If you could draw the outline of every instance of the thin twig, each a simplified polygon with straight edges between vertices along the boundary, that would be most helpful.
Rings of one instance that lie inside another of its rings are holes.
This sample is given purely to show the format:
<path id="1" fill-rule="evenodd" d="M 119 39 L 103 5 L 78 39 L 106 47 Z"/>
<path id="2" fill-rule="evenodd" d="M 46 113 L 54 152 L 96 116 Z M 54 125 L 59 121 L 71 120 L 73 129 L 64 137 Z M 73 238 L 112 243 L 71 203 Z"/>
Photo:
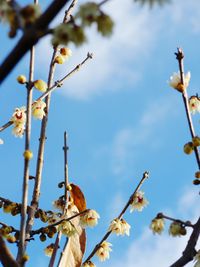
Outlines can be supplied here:
<path id="1" fill-rule="evenodd" d="M 25 157 L 24 160 L 24 173 L 22 191 L 22 200 L 21 211 L 20 230 L 19 243 L 18 250 L 18 254 L 17 259 L 19 263 L 25 253 L 26 247 L 26 218 L 27 214 L 28 196 L 29 171 L 29 167 L 30 159 L 29 159 Z M 30 53 L 29 77 L 29 80 L 27 88 L 27 96 L 26 113 L 27 117 L 26 121 L 25 142 L 25 151 L 30 149 L 31 128 L 32 98 L 32 83 L 34 79 L 34 73 L 35 55 L 35 51 L 34 47 L 32 47 Z M 36 5 L 36 0 L 35 3 Z"/>
<path id="2" fill-rule="evenodd" d="M 149 173 L 148 172 L 144 172 L 143 176 L 141 180 L 131 196 L 130 197 L 124 208 L 123 208 L 121 212 L 118 216 L 118 217 L 116 218 L 121 219 L 123 215 L 126 211 L 129 206 L 132 202 L 135 195 L 140 188 L 144 182 L 149 176 Z M 112 232 L 111 229 L 109 232 L 108 230 L 102 239 L 95 247 L 87 258 L 84 262 L 83 264 L 89 261 L 95 254 L 103 242 L 109 237 Z"/>
<path id="3" fill-rule="evenodd" d="M 6 245 L 4 240 L 2 236 L 0 234 L 0 261 L 4 267 L 20 267 L 20 266 L 14 258 L 9 249 Z"/>
<path id="4" fill-rule="evenodd" d="M 18 42 L 14 49 L 12 50 L 1 65 L 0 68 L 0 85 L 3 81 L 16 65 L 22 58 L 31 47 L 37 43 L 39 39 L 48 33 L 47 28 L 50 23 L 53 19 L 64 6 L 66 4 L 71 0 L 54 0 L 49 6 L 46 10 L 34 24 L 27 29 L 25 30 L 24 34 Z"/>
<path id="5" fill-rule="evenodd" d="M 188 123 L 191 136 L 193 138 L 196 136 L 194 128 L 190 111 L 189 106 L 187 90 L 183 90 L 182 96 L 186 113 Z M 180 73 L 181 82 L 184 86 L 184 68 L 183 61 L 184 55 L 182 49 L 178 48 L 178 52 L 176 53 L 175 54 L 178 61 Z M 197 163 L 199 169 L 200 171 L 200 157 L 198 149 L 198 147 L 194 147 L 194 150 Z"/>
<path id="6" fill-rule="evenodd" d="M 194 228 L 194 225 L 189 221 L 181 221 L 183 220 L 173 218 L 169 216 L 165 215 L 162 213 L 158 213 L 156 217 L 157 218 L 161 219 L 161 218 L 169 220 L 175 222 L 177 222 L 185 226 L 189 227 Z"/>
<path id="7" fill-rule="evenodd" d="M 62 78 L 54 83 L 48 90 L 35 100 L 35 101 L 42 100 L 46 97 L 56 89 L 61 87 L 65 81 L 78 71 L 79 71 L 82 66 L 83 68 L 83 66 L 88 60 L 93 58 L 93 54 L 92 53 L 88 53 L 85 59 L 73 69 L 66 75 Z M 7 128 L 13 124 L 14 123 L 10 121 L 4 124 L 4 125 L 0 127 L 0 132 L 4 131 Z"/>
<path id="8" fill-rule="evenodd" d="M 45 227 L 42 227 L 36 230 L 31 231 L 30 237 L 31 235 L 31 237 L 35 235 L 43 232 L 43 230 L 46 230 L 44 229 L 49 228 L 60 225 L 62 222 L 66 221 L 70 221 L 75 218 L 89 211 L 87 210 L 89 209 L 87 209 L 83 211 L 75 214 L 76 215 L 73 215 L 67 218 L 64 218 L 56 222 Z"/>
<path id="9" fill-rule="evenodd" d="M 68 153 L 67 139 L 67 134 L 65 130 L 64 135 L 64 144 L 63 148 L 64 152 L 64 183 L 65 195 L 64 193 L 65 201 L 65 206 L 63 210 L 63 215 L 65 218 L 67 205 L 68 197 L 68 193 L 67 189 L 68 181 L 68 158 L 67 151 Z M 62 235 L 62 233 L 60 230 L 57 234 L 56 240 L 54 244 L 54 247 L 52 255 L 50 259 L 49 266 L 49 267 L 53 267 L 54 265 L 55 260 L 56 256 L 59 246 Z"/>

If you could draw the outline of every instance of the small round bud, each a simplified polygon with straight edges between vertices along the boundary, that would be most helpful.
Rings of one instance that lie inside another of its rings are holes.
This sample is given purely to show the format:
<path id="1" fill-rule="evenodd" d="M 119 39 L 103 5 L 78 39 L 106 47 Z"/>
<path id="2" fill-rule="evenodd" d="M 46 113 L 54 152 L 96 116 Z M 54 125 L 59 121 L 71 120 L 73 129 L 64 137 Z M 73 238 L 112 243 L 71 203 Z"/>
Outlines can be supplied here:
<path id="1" fill-rule="evenodd" d="M 194 148 L 193 143 L 191 142 L 189 142 L 185 144 L 184 147 L 184 152 L 189 155 L 190 154 L 193 152 Z"/>
<path id="2" fill-rule="evenodd" d="M 198 179 L 200 179 L 200 171 L 198 171 L 195 173 L 195 177 Z"/>
<path id="3" fill-rule="evenodd" d="M 71 191 L 72 189 L 71 185 L 69 183 L 66 188 L 68 191 Z"/>
<path id="4" fill-rule="evenodd" d="M 72 55 L 72 51 L 68 48 L 62 47 L 60 50 L 60 54 L 65 57 L 70 57 Z"/>
<path id="5" fill-rule="evenodd" d="M 32 159 L 33 155 L 32 151 L 28 150 L 25 150 L 23 154 L 24 158 L 27 160 L 28 160 Z"/>
<path id="6" fill-rule="evenodd" d="M 15 236 L 10 235 L 9 234 L 6 238 L 9 243 L 15 243 L 16 241 L 16 240 Z"/>
<path id="7" fill-rule="evenodd" d="M 184 236 L 185 235 L 187 234 L 187 231 L 185 227 L 182 227 L 180 230 L 180 234 Z"/>
<path id="8" fill-rule="evenodd" d="M 192 143 L 193 141 L 193 146 L 197 147 L 200 146 L 200 137 L 196 136 L 194 138 L 193 136 Z"/>
<path id="9" fill-rule="evenodd" d="M 53 238 L 55 234 L 53 231 L 51 231 L 46 235 L 50 238 Z"/>
<path id="10" fill-rule="evenodd" d="M 25 76 L 23 75 L 19 75 L 17 78 L 18 83 L 23 84 L 25 84 L 27 81 Z"/>
<path id="11" fill-rule="evenodd" d="M 193 179 L 193 184 L 195 185 L 199 185 L 200 184 L 200 180 L 199 179 L 195 179 L 194 181 Z"/>
<path id="12" fill-rule="evenodd" d="M 35 82 L 33 83 L 35 88 L 42 92 L 46 92 L 47 88 L 47 86 L 46 82 L 45 82 L 42 80 L 35 80 L 37 81 L 33 81 Z"/>
<path id="13" fill-rule="evenodd" d="M 24 254 L 21 260 L 22 262 L 23 263 L 28 261 L 29 260 L 29 256 L 26 254 Z"/>
<path id="14" fill-rule="evenodd" d="M 42 242 L 46 241 L 46 235 L 42 233 L 39 237 L 41 241 Z"/>
<path id="15" fill-rule="evenodd" d="M 63 64 L 65 62 L 65 58 L 63 56 L 59 55 L 60 56 L 56 56 L 54 62 L 58 64 Z"/>

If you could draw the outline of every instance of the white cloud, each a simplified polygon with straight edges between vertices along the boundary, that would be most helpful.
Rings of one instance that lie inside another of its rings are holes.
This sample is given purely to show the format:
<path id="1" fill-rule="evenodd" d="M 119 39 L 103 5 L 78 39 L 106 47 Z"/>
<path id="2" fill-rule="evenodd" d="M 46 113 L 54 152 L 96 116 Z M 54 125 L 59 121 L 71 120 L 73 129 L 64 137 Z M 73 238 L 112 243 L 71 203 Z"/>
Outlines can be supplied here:
<path id="1" fill-rule="evenodd" d="M 122 266 L 131 267 L 135 267 L 133 266 L 142 267 L 154 267 L 156 266 L 167 267 L 179 258 L 182 254 L 182 252 L 186 246 L 190 231 L 188 231 L 188 235 L 184 237 L 176 238 L 170 237 L 167 233 L 167 226 L 165 232 L 161 236 L 157 235 L 154 236 L 148 228 L 145 228 L 142 235 L 131 243 L 126 251 L 124 248 L 124 254 L 120 251 L 120 256 L 116 259 L 111 259 L 107 266 L 124 267 Z M 187 219 L 190 218 L 194 223 L 197 213 L 199 217 L 199 209 L 198 205 L 193 204 L 198 203 L 197 198 L 199 197 L 197 192 L 188 188 L 188 189 L 183 190 L 183 194 L 177 204 L 177 207 L 173 207 L 179 209 L 183 205 L 185 206 L 187 203 L 187 209 L 182 209 L 182 216 Z M 193 261 L 186 266 L 194 266 Z M 197 246 L 199 246 L 199 242 Z M 168 225 L 168 223 L 165 224 Z"/>
<path id="2" fill-rule="evenodd" d="M 140 63 L 145 60 L 149 55 L 153 44 L 158 26 L 154 22 L 153 15 L 149 10 L 144 8 L 140 9 L 137 5 L 135 5 L 129 0 L 124 0 L 122 5 L 120 0 L 116 0 L 106 4 L 104 8 L 107 13 L 110 13 L 115 22 L 115 26 L 113 35 L 107 39 L 100 36 L 94 27 L 88 29 L 88 40 L 90 41 L 79 49 L 71 48 L 74 52 L 69 65 L 70 67 L 72 62 L 77 64 L 86 56 L 87 52 L 94 52 L 94 59 L 82 68 L 81 71 L 70 78 L 59 92 L 60 92 L 64 95 L 75 98 L 84 99 L 97 94 L 101 94 L 108 91 L 113 91 L 121 89 L 125 90 L 129 86 L 134 86 L 140 78 L 140 67 L 144 64 Z M 38 53 L 42 55 L 39 59 L 41 65 L 48 65 L 50 54 L 49 38 L 47 38 L 45 42 L 41 42 Z M 57 71 L 59 70 L 59 76 L 63 76 L 69 68 L 69 67 L 58 66 Z M 147 25 L 151 27 L 151 32 L 147 26 Z"/>

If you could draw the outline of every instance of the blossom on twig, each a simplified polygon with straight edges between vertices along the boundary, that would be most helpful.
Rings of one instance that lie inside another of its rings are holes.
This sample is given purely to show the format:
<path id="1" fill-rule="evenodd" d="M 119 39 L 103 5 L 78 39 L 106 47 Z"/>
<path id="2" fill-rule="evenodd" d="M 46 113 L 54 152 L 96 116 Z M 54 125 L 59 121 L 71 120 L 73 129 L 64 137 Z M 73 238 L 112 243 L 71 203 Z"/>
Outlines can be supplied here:
<path id="1" fill-rule="evenodd" d="M 137 191 L 133 197 L 131 204 L 130 202 L 131 208 L 130 212 L 133 212 L 135 210 L 142 211 L 144 207 L 148 205 L 149 203 L 146 199 L 145 197 L 144 199 L 144 192 L 140 191 L 138 193 Z"/>
<path id="2" fill-rule="evenodd" d="M 109 259 L 110 255 L 109 256 L 110 251 L 111 251 L 113 250 L 109 247 L 113 245 L 112 244 L 106 241 L 103 241 L 96 252 L 96 254 L 100 261 L 106 261 L 104 260 Z"/>
<path id="3" fill-rule="evenodd" d="M 13 135 L 15 135 L 17 137 L 22 137 L 24 133 L 26 120 L 26 110 L 25 106 L 21 106 L 23 107 L 17 108 L 16 107 L 15 111 L 12 116 L 10 120 L 12 123 L 13 121 L 14 127 L 12 131 Z"/>
<path id="4" fill-rule="evenodd" d="M 130 232 L 130 230 L 131 226 L 123 219 L 119 219 L 117 218 L 113 220 L 110 225 L 108 231 L 112 231 L 112 232 L 117 234 L 118 235 L 125 235 L 125 234 L 129 236 Z"/>
<path id="5" fill-rule="evenodd" d="M 164 228 L 164 219 L 162 218 L 154 218 L 151 223 L 150 226 L 151 231 L 152 229 L 153 234 L 158 233 L 156 234 L 161 234 L 163 232 Z"/>
<path id="6" fill-rule="evenodd" d="M 191 113 L 194 114 L 197 112 L 200 112 L 200 99 L 196 96 L 192 96 L 191 98 L 190 96 L 189 103 L 189 108 Z"/>
<path id="7" fill-rule="evenodd" d="M 182 84 L 180 74 L 180 72 L 176 73 L 174 72 L 172 76 L 170 76 L 170 81 L 168 82 L 171 87 L 179 91 L 179 92 L 183 92 L 188 86 L 190 81 L 191 76 L 190 72 L 187 72 L 184 76 L 184 84 Z"/>
<path id="8" fill-rule="evenodd" d="M 98 222 L 98 220 L 100 217 L 98 213 L 94 210 L 91 209 L 85 213 L 80 215 L 80 225 L 85 228 L 85 227 L 89 226 L 91 227 L 95 226 Z"/>
<path id="9" fill-rule="evenodd" d="M 44 108 L 45 110 L 46 104 L 44 101 L 40 100 L 37 101 L 35 101 L 32 105 L 32 114 L 35 119 L 37 119 L 42 120 L 43 118 L 46 114 Z"/>

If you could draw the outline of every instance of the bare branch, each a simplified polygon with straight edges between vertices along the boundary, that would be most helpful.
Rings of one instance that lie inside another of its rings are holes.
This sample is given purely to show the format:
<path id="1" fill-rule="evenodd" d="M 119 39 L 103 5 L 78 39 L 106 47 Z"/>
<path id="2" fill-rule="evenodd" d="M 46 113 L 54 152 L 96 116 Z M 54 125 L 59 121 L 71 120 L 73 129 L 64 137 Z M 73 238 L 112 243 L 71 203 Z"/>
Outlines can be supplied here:
<path id="1" fill-rule="evenodd" d="M 15 260 L 13 256 L 6 245 L 4 240 L 2 236 L 0 234 L 0 261 L 4 267 L 20 267 L 16 260 Z"/>
<path id="2" fill-rule="evenodd" d="M 0 68 L 0 85 L 7 76 L 13 69 L 26 53 L 27 51 L 31 49 L 31 47 L 37 43 L 39 39 L 48 33 L 47 28 L 49 24 L 53 19 L 69 0 L 54 0 L 46 10 L 41 16 L 32 26 L 25 30 L 24 34 L 21 38 L 17 44 L 4 61 L 1 65 Z"/>
<path id="3" fill-rule="evenodd" d="M 180 267 L 185 266 L 188 262 L 192 261 L 194 257 L 196 254 L 195 246 L 196 246 L 200 233 L 200 218 L 199 218 L 194 226 L 193 230 L 186 247 L 182 254 L 182 256 L 173 264 L 169 267 Z"/>

